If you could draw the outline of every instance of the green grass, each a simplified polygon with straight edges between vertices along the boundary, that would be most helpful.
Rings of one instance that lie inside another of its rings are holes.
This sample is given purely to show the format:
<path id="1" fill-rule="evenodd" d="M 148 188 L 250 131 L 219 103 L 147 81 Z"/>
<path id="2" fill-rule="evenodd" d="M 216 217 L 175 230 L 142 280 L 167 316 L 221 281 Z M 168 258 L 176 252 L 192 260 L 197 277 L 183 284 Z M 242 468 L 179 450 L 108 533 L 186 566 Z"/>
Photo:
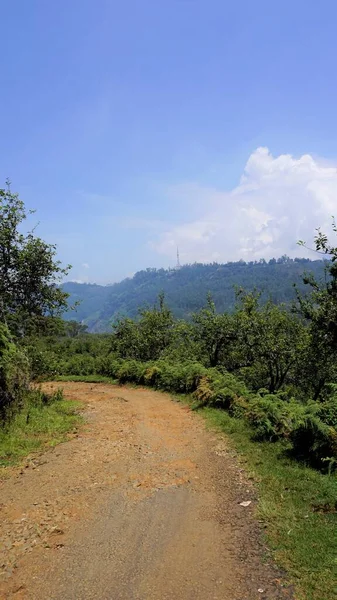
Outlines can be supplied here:
<path id="1" fill-rule="evenodd" d="M 76 382 L 97 383 L 104 383 L 113 384 L 118 382 L 110 377 L 99 375 L 94 374 L 90 375 L 60 375 L 52 379 L 55 381 L 66 382 Z"/>
<path id="2" fill-rule="evenodd" d="M 56 393 L 47 404 L 36 400 L 39 393 L 35 393 L 26 403 L 23 409 L 17 414 L 6 428 L 0 430 L 0 468 L 5 468 L 19 463 L 25 457 L 34 452 L 40 451 L 47 447 L 52 447 L 66 440 L 69 432 L 75 429 L 82 419 L 78 413 L 81 403 L 63 400 L 61 393 Z"/>
<path id="3" fill-rule="evenodd" d="M 311 600 L 332 600 L 337 598 L 337 474 L 329 476 L 321 473 L 292 460 L 287 455 L 287 446 L 280 443 L 260 443 L 252 441 L 250 429 L 240 420 L 230 417 L 227 413 L 214 409 L 207 408 L 200 411 L 210 425 L 225 433 L 233 447 L 237 450 L 244 467 L 255 479 L 259 495 L 259 503 L 257 509 L 257 516 L 265 525 L 268 544 L 272 550 L 277 564 L 286 570 L 297 591 L 296 599 Z"/>

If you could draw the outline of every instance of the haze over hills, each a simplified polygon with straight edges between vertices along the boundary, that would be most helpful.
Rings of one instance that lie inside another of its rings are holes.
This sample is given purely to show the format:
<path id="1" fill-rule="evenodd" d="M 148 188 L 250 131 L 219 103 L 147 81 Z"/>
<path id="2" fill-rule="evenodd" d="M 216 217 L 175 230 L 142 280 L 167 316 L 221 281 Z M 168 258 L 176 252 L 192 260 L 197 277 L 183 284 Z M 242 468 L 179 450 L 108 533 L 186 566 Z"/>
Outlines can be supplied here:
<path id="1" fill-rule="evenodd" d="M 183 319 L 189 319 L 192 313 L 204 306 L 209 291 L 219 311 L 232 311 L 235 303 L 235 286 L 251 290 L 255 288 L 260 291 L 265 301 L 269 298 L 276 303 L 290 303 L 295 299 L 294 284 L 305 293 L 306 287 L 302 280 L 303 273 L 312 272 L 317 279 L 324 277 L 324 262 L 320 260 L 311 261 L 303 258 L 291 259 L 285 256 L 279 259 L 271 259 L 268 263 L 264 260 L 246 263 L 242 261 L 223 264 L 195 264 L 183 266 L 178 269 L 156 269 L 150 268 L 138 272 L 131 278 L 125 279 L 118 283 L 106 286 L 89 283 L 66 282 L 62 288 L 70 294 L 70 305 L 79 300 L 79 306 L 65 315 L 65 319 L 75 319 L 86 323 L 91 332 L 109 331 L 112 322 L 121 315 L 135 317 L 140 306 L 155 304 L 159 293 L 163 291 L 168 305 L 176 316 Z"/>

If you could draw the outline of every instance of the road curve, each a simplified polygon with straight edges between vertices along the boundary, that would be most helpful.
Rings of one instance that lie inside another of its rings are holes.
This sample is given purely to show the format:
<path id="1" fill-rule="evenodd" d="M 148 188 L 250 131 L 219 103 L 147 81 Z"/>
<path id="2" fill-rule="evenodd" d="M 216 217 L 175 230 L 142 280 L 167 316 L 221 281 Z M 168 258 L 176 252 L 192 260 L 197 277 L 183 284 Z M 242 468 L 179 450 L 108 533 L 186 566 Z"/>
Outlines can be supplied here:
<path id="1" fill-rule="evenodd" d="M 242 600 L 289 598 L 287 589 L 281 585 L 279 574 L 265 558 L 259 530 L 253 516 L 255 498 L 253 489 L 220 435 L 207 431 L 203 419 L 165 394 L 140 388 L 135 389 L 102 384 L 70 383 L 47 383 L 44 389 L 62 387 L 66 397 L 85 402 L 86 423 L 71 440 L 32 460 L 2 484 L 0 533 L 2 541 L 0 597 L 33 600 Z M 239 504 L 246 499 L 253 502 L 246 508 Z"/>

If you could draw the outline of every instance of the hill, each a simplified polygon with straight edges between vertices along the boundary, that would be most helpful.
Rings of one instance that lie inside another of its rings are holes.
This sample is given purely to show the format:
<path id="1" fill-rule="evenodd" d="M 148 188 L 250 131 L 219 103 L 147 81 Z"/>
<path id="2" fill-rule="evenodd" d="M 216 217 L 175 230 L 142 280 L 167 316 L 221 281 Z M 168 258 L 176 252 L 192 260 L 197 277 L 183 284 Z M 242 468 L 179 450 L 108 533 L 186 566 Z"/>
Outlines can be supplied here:
<path id="1" fill-rule="evenodd" d="M 305 272 L 313 273 L 318 280 L 324 278 L 324 262 L 320 260 L 312 261 L 305 259 L 283 257 L 279 259 L 246 263 L 242 261 L 223 264 L 196 264 L 183 266 L 179 269 L 147 269 L 136 273 L 132 278 L 128 278 L 109 286 L 68 282 L 63 285 L 63 289 L 70 294 L 70 302 L 80 301 L 80 304 L 75 311 L 68 311 L 66 318 L 85 322 L 93 333 L 109 330 L 111 324 L 119 315 L 136 316 L 139 306 L 154 304 L 160 292 L 164 290 L 167 303 L 177 318 L 188 319 L 192 313 L 204 305 L 209 291 L 219 311 L 232 311 L 235 301 L 235 287 L 239 286 L 249 290 L 255 288 L 262 292 L 262 296 L 266 301 L 269 297 L 275 303 L 289 303 L 295 298 L 294 283 L 304 292 L 306 288 L 301 278 Z"/>

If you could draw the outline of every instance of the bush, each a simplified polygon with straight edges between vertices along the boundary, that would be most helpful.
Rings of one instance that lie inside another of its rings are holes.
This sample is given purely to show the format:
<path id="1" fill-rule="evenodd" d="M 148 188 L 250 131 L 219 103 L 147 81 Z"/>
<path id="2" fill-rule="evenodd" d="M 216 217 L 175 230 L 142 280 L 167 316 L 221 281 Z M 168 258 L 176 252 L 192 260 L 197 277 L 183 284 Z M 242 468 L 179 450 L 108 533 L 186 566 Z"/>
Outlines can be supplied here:
<path id="1" fill-rule="evenodd" d="M 95 364 L 95 359 L 90 355 L 74 355 L 64 364 L 62 370 L 63 374 L 84 375 L 90 375 L 96 372 Z"/>
<path id="2" fill-rule="evenodd" d="M 118 369 L 123 361 L 120 359 L 116 359 L 114 355 L 107 355 L 109 356 L 97 357 L 95 360 L 95 369 L 96 373 L 102 375 L 110 377 L 115 379 Z"/>
<path id="3" fill-rule="evenodd" d="M 284 436 L 288 431 L 289 424 L 287 407 L 285 403 L 279 400 L 276 395 L 271 395 L 269 394 L 262 397 L 258 396 L 251 402 L 249 403 L 245 417 L 254 430 L 254 437 L 258 440 L 265 440 L 274 441 L 280 437 Z"/>
<path id="4" fill-rule="evenodd" d="M 326 424 L 336 428 L 337 430 L 337 393 L 335 392 L 334 396 L 328 400 L 321 404 L 317 405 L 317 413 L 320 419 Z"/>
<path id="5" fill-rule="evenodd" d="M 200 402 L 202 406 L 210 405 L 214 397 L 214 391 L 212 388 L 208 377 L 204 375 L 201 379 L 198 386 L 194 393 L 195 399 Z"/>
<path id="6" fill-rule="evenodd" d="M 203 366 L 197 363 L 173 364 L 169 364 L 161 360 L 158 364 L 161 372 L 157 382 L 156 387 L 161 389 L 178 393 L 191 393 L 196 390 L 199 382 L 207 371 Z"/>
<path id="7" fill-rule="evenodd" d="M 244 416 L 254 431 L 254 438 L 258 440 L 276 441 L 281 438 L 287 438 L 292 444 L 292 454 L 298 459 L 306 462 L 317 468 L 324 468 L 326 462 L 335 464 L 337 457 L 337 430 L 335 426 L 337 421 L 337 408 L 335 402 L 327 402 L 321 405 L 313 402 L 303 405 L 293 399 L 287 402 L 283 398 L 283 394 L 269 394 L 262 397 L 258 396 L 249 401 L 246 405 Z"/>
<path id="8" fill-rule="evenodd" d="M 154 387 L 157 387 L 158 383 L 159 383 L 162 372 L 160 368 L 159 367 L 154 365 L 147 368 L 146 368 L 144 376 L 144 382 L 146 385 L 150 385 Z"/>
<path id="9" fill-rule="evenodd" d="M 125 360 L 127 361 L 122 361 L 116 371 L 116 376 L 121 383 L 133 382 L 136 383 L 143 383 L 146 366 L 142 363 L 135 360 Z"/>
<path id="10" fill-rule="evenodd" d="M 336 465 L 337 453 L 337 429 L 323 421 L 319 416 L 320 408 L 315 405 L 311 405 L 303 415 L 301 420 L 295 425 L 290 433 L 290 438 L 293 445 L 293 453 L 296 458 L 307 462 L 317 468 L 321 468 L 330 461 L 331 465 Z"/>
<path id="11" fill-rule="evenodd" d="M 29 345 L 26 349 L 29 361 L 31 374 L 32 378 L 35 379 L 50 377 L 59 374 L 63 370 L 63 366 L 55 353 L 46 349 L 41 348 L 37 345 Z"/>
<path id="12" fill-rule="evenodd" d="M 8 329 L 5 324 L 0 323 L 0 422 L 4 422 L 12 417 L 15 411 L 22 404 L 25 393 L 29 385 L 29 363 L 27 357 L 24 352 L 13 343 Z"/>
<path id="13" fill-rule="evenodd" d="M 250 394 L 249 393 L 244 384 L 233 375 L 227 372 L 223 368 L 222 372 L 215 368 L 211 368 L 204 371 L 206 374 L 202 377 L 198 386 L 195 392 L 194 397 L 200 402 L 202 406 L 211 406 L 230 411 L 234 410 L 234 405 L 239 406 L 239 399 Z"/>

